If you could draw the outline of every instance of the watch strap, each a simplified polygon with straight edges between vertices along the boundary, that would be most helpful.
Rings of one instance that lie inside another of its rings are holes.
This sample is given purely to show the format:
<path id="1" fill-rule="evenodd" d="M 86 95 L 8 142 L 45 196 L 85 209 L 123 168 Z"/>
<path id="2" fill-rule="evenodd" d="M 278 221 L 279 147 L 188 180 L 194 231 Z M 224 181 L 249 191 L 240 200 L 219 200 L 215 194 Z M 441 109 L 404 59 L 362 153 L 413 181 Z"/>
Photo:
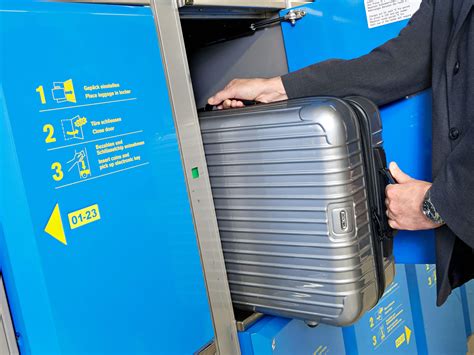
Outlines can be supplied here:
<path id="1" fill-rule="evenodd" d="M 433 222 L 440 225 L 445 223 L 443 219 L 436 209 L 432 201 L 431 200 L 431 187 L 426 193 L 424 199 L 422 207 L 423 212 L 426 217 Z"/>

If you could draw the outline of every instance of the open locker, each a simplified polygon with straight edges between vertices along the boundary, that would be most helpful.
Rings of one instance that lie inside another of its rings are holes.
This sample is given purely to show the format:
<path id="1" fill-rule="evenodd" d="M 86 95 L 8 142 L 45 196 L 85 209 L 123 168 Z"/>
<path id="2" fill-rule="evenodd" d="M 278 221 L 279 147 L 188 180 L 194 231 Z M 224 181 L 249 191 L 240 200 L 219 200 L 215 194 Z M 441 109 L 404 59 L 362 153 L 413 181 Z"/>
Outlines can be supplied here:
<path id="1" fill-rule="evenodd" d="M 397 35 L 407 22 L 403 21 L 391 23 L 375 28 L 368 28 L 363 1 L 350 2 L 341 1 L 320 1 L 316 3 L 304 5 L 292 10 L 283 10 L 278 14 L 271 12 L 260 13 L 267 19 L 283 17 L 293 10 L 301 11 L 304 15 L 293 23 L 286 21 L 277 22 L 258 31 L 249 31 L 253 23 L 258 23 L 258 16 L 245 16 L 233 14 L 227 18 L 224 10 L 211 19 L 206 16 L 182 12 L 181 22 L 185 41 L 196 106 L 201 109 L 206 105 L 207 99 L 235 78 L 272 77 L 296 70 L 312 63 L 332 58 L 350 59 L 367 53 L 372 49 Z M 389 160 L 396 160 L 408 173 L 417 178 L 430 180 L 431 172 L 431 98 L 429 92 L 422 92 L 398 101 L 381 108 L 382 119 L 384 127 L 383 137 Z M 434 262 L 434 234 L 430 231 L 422 232 L 399 232 L 395 239 L 395 261 L 399 263 L 417 263 Z M 402 143 L 399 138 L 402 134 L 407 138 Z"/>

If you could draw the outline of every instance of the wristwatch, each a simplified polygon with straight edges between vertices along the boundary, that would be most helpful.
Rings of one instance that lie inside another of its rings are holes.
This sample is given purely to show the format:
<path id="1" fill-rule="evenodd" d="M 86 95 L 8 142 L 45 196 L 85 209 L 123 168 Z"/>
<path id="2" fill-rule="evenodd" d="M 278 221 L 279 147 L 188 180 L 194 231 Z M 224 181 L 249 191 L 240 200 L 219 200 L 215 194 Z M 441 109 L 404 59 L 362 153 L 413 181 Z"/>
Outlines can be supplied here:
<path id="1" fill-rule="evenodd" d="M 445 224 L 444 220 L 442 218 L 436 210 L 436 209 L 431 200 L 431 188 L 426 192 L 422 206 L 422 210 L 424 215 L 431 221 L 435 223 L 440 225 Z"/>

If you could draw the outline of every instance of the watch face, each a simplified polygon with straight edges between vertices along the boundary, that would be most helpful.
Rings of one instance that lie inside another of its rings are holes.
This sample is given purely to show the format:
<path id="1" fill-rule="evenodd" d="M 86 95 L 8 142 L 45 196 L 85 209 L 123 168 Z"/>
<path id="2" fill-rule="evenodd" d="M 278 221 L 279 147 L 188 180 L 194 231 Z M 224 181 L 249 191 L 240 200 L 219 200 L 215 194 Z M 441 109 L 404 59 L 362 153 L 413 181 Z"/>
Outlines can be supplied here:
<path id="1" fill-rule="evenodd" d="M 434 208 L 430 202 L 428 201 L 424 201 L 423 206 L 423 210 L 425 214 L 430 220 L 434 221 L 436 212 Z"/>
<path id="2" fill-rule="evenodd" d="M 429 199 L 428 199 L 424 201 L 422 206 L 423 212 L 427 218 L 431 220 L 433 222 L 439 224 L 443 224 L 444 222 L 437 212 L 434 206 Z"/>

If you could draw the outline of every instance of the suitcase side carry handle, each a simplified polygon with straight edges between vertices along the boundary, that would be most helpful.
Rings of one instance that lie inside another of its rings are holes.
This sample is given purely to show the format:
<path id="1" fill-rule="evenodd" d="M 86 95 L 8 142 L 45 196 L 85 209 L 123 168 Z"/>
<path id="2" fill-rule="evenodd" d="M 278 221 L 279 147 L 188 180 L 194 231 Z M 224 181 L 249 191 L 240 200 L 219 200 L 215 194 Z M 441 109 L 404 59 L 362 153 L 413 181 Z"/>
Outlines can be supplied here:
<path id="1" fill-rule="evenodd" d="M 383 168 L 378 171 L 385 177 L 385 178 L 389 185 L 390 184 L 397 184 L 397 183 L 391 173 L 389 169 L 387 168 Z"/>
<path id="2" fill-rule="evenodd" d="M 198 113 L 209 112 L 211 112 L 217 110 L 217 105 L 214 105 L 206 104 L 206 106 L 198 109 Z M 250 106 L 261 104 L 261 102 L 250 100 L 238 100 L 241 101 L 244 105 L 245 107 Z"/>
<path id="3" fill-rule="evenodd" d="M 388 219 L 386 214 L 385 197 L 385 190 L 388 185 L 397 183 L 387 166 L 385 151 L 381 148 L 374 149 L 375 161 L 379 173 L 379 184 L 381 193 L 380 194 L 382 210 L 381 214 L 378 218 L 378 222 L 380 227 L 380 234 L 382 239 L 384 254 L 388 256 L 393 254 L 393 238 L 397 231 L 393 229 L 389 226 Z"/>

